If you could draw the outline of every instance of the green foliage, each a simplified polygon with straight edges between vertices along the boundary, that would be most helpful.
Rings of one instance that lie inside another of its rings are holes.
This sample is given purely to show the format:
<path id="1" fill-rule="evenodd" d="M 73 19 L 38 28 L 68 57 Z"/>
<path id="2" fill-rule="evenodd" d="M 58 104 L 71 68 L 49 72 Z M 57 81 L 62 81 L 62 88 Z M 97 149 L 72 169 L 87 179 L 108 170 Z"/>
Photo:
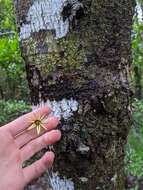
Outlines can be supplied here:
<path id="1" fill-rule="evenodd" d="M 15 18 L 13 5 L 13 1 L 11 0 L 0 0 L 0 29 L 1 31 L 10 30 L 15 30 L 16 26 L 15 28 Z"/>
<path id="2" fill-rule="evenodd" d="M 143 176 L 143 100 L 139 101 L 140 100 L 135 100 L 133 103 L 133 127 L 129 136 L 127 147 L 126 156 L 126 172 L 129 173 L 130 173 L 135 176 Z"/>
<path id="3" fill-rule="evenodd" d="M 1 92 L 0 97 L 2 98 L 9 99 L 22 99 L 27 100 L 29 96 L 28 86 L 27 83 L 25 70 L 25 66 L 21 57 L 19 46 L 18 39 L 17 35 L 13 36 L 11 36 L 8 38 L 6 37 L 0 38 L 0 86 Z"/>
<path id="4" fill-rule="evenodd" d="M 0 98 L 5 100 L 10 99 L 22 99 L 28 101 L 29 97 L 29 93 L 28 88 L 25 71 L 25 66 L 21 57 L 21 54 L 19 46 L 18 36 L 16 32 L 15 16 L 14 14 L 13 1 L 11 0 L 0 0 L 0 32 L 5 33 L 12 31 L 14 35 L 4 35 L 0 36 Z"/>
<path id="5" fill-rule="evenodd" d="M 143 0 L 137 0 L 138 3 L 142 5 L 143 5 Z"/>
<path id="6" fill-rule="evenodd" d="M 19 47 L 18 39 L 17 35 L 13 35 L 15 36 L 12 36 L 0 38 L 0 65 L 3 67 L 7 68 L 10 65 L 8 64 L 12 64 L 16 63 L 19 65 L 17 66 L 21 65 L 17 63 L 21 63 L 22 61 L 22 60 Z"/>
<path id="7" fill-rule="evenodd" d="M 28 105 L 23 101 L 4 101 L 0 100 L 0 125 L 2 125 L 10 121 L 11 121 L 21 115 L 30 111 L 31 111 L 31 107 Z"/>
<path id="8" fill-rule="evenodd" d="M 143 28 L 143 23 L 141 22 L 135 17 L 135 20 L 133 26 L 132 43 L 132 57 L 133 57 L 131 79 L 132 85 L 136 92 L 136 89 L 137 91 L 136 86 L 140 85 L 138 84 L 139 80 L 141 84 L 143 84 L 143 80 L 142 77 L 137 75 L 136 71 L 135 73 L 135 68 L 138 68 L 138 70 L 140 74 L 140 75 L 143 74 L 143 63 L 142 65 L 143 61 L 143 32 L 142 34 Z"/>
<path id="9" fill-rule="evenodd" d="M 135 21 L 133 25 L 133 30 L 132 41 L 132 45 L 133 59 L 133 63 L 134 65 L 138 65 L 142 67 L 143 65 L 142 66 L 143 60 L 143 32 L 142 34 L 143 28 L 143 23 L 139 21 L 137 20 L 139 19 L 135 19 Z"/>

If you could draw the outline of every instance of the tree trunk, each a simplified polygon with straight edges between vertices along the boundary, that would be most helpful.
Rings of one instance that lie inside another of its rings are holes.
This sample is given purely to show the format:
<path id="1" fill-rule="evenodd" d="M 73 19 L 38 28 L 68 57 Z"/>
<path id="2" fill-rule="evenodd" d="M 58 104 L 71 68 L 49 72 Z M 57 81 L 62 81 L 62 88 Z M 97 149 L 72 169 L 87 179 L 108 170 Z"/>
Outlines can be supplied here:
<path id="1" fill-rule="evenodd" d="M 131 29 L 135 3 L 134 0 L 84 0 L 80 1 L 76 0 L 15 0 L 16 11 L 22 54 L 25 60 L 29 84 L 31 91 L 31 99 L 34 108 L 43 105 L 51 105 L 55 115 L 61 117 L 61 129 L 63 132 L 63 137 L 61 142 L 56 147 L 57 160 L 54 167 L 55 172 L 59 172 L 60 178 L 64 177 L 64 187 L 59 183 L 63 182 L 54 174 L 53 177 L 57 184 L 54 190 L 74 190 L 104 190 L 124 190 L 124 150 L 128 133 L 130 128 L 130 111 L 129 107 L 130 91 L 128 80 L 129 66 L 131 62 Z"/>

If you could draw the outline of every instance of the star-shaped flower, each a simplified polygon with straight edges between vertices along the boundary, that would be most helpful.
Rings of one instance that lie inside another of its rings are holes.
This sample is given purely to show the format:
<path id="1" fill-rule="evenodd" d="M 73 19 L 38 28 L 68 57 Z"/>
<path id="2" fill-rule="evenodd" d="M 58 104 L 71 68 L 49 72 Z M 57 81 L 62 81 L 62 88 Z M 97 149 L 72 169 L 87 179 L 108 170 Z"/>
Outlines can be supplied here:
<path id="1" fill-rule="evenodd" d="M 36 128 L 38 136 L 40 134 L 41 130 L 42 129 L 46 130 L 48 129 L 44 126 L 48 124 L 48 117 L 45 115 L 36 117 L 38 116 L 34 115 L 35 116 L 31 119 L 29 128 L 27 129 L 30 130 Z"/>

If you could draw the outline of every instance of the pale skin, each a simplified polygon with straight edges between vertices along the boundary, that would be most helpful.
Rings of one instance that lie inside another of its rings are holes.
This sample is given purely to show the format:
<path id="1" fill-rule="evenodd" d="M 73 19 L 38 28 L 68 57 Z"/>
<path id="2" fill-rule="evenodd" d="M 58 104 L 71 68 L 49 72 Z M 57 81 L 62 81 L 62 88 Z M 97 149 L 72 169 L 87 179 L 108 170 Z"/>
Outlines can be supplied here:
<path id="1" fill-rule="evenodd" d="M 48 108 L 43 107 L 33 112 L 27 114 L 8 124 L 0 128 L 0 190 L 23 190 L 26 185 L 30 183 L 33 179 L 37 178 L 45 171 L 52 166 L 54 159 L 54 152 L 47 152 L 42 158 L 31 165 L 24 168 L 22 168 L 23 162 L 27 160 L 36 153 L 42 149 L 60 140 L 61 136 L 60 131 L 55 129 L 59 123 L 59 119 L 55 117 L 49 116 L 48 122 L 45 126 L 48 130 L 42 130 L 38 136 L 36 129 L 28 130 L 27 129 L 29 126 L 30 118 L 37 116 L 47 115 L 52 111 Z"/>

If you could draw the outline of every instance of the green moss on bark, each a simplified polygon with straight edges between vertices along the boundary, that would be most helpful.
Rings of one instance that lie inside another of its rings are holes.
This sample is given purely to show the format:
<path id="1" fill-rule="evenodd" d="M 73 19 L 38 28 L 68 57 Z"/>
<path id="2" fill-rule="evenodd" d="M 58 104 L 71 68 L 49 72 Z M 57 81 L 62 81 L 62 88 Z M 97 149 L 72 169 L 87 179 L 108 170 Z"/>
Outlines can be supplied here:
<path id="1" fill-rule="evenodd" d="M 38 42 L 32 38 L 29 39 L 24 42 L 23 43 L 24 49 L 26 49 L 25 55 L 28 55 L 28 64 L 33 65 L 35 65 L 40 71 L 42 75 L 44 75 L 52 72 L 56 72 L 58 70 L 62 70 L 65 72 L 69 72 L 73 70 L 80 69 L 85 58 L 84 47 L 83 49 L 82 44 L 80 41 L 79 37 L 73 34 L 71 34 L 64 38 L 56 40 L 55 39 L 51 39 L 51 35 L 47 33 L 46 39 L 44 42 L 47 47 L 47 53 L 39 54 L 37 47 L 38 46 Z"/>

